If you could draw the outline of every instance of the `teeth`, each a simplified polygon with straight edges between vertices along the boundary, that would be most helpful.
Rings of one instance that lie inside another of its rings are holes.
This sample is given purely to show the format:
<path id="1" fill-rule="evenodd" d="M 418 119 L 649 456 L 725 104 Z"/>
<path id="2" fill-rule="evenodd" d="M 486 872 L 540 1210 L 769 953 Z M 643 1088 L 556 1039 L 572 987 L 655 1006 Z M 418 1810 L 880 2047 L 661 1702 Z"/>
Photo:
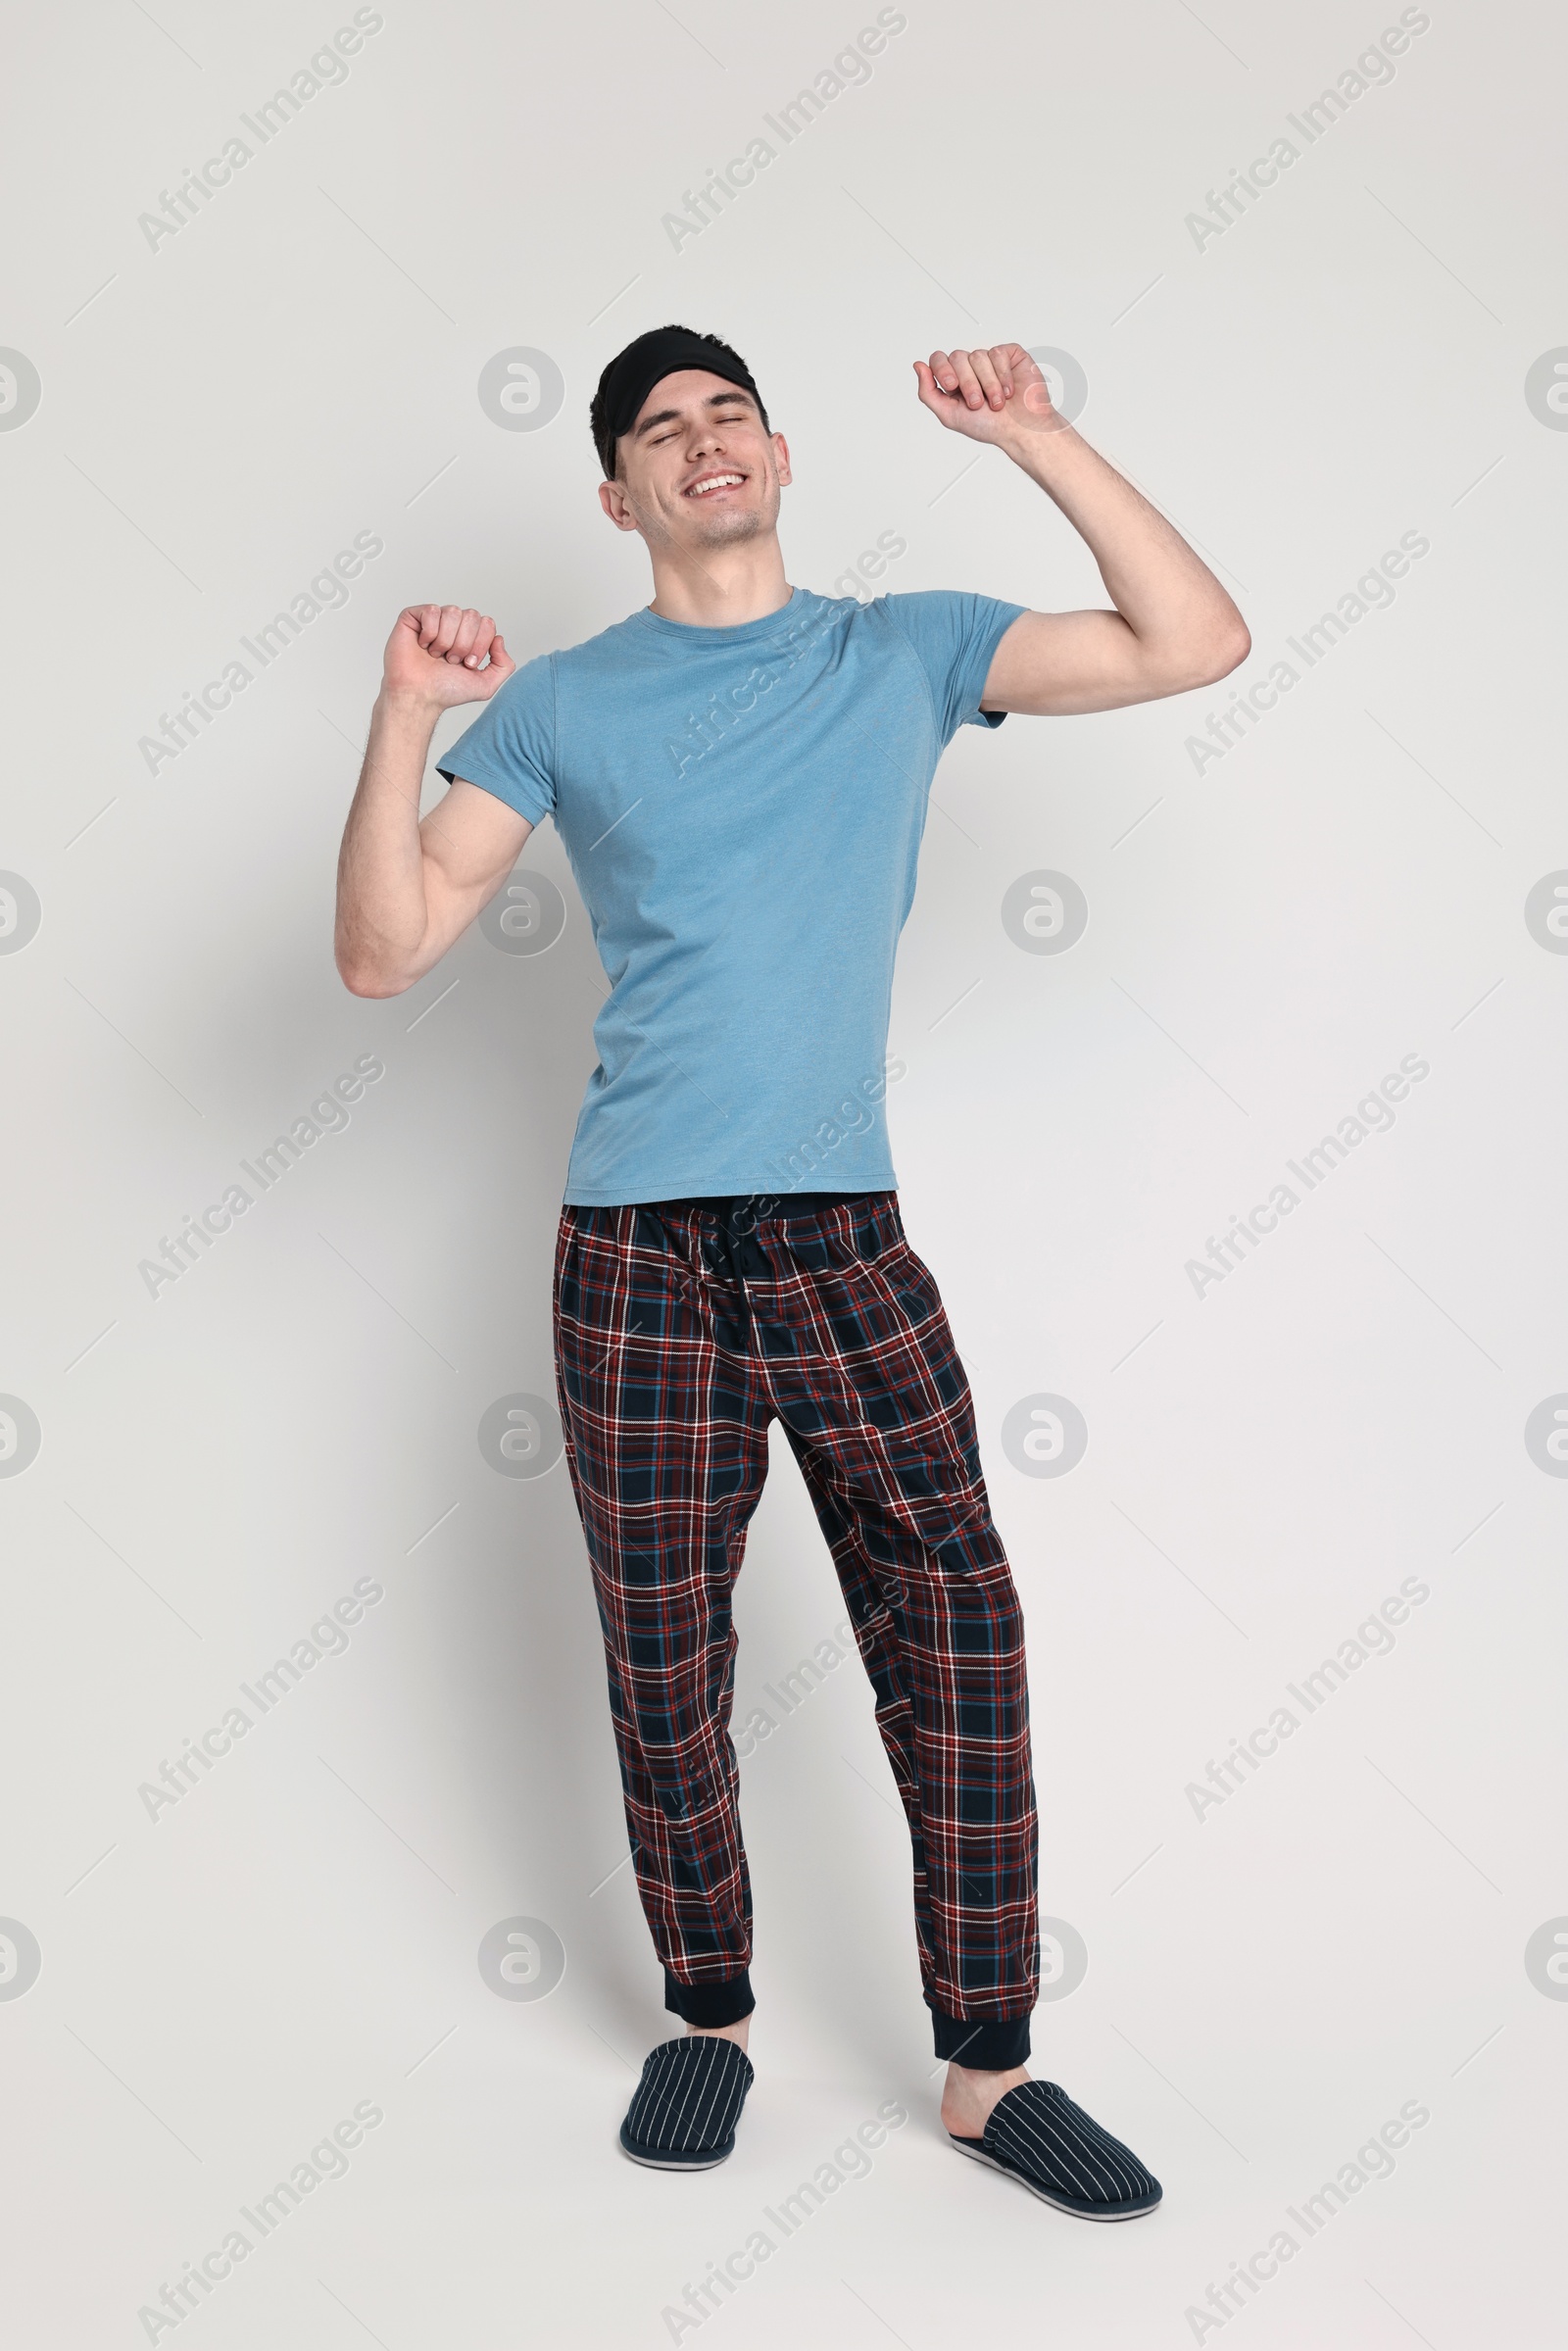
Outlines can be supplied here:
<path id="1" fill-rule="evenodd" d="M 738 474 L 730 473 L 706 479 L 692 488 L 687 494 L 696 497 L 703 496 L 720 487 L 739 486 L 744 477 Z"/>

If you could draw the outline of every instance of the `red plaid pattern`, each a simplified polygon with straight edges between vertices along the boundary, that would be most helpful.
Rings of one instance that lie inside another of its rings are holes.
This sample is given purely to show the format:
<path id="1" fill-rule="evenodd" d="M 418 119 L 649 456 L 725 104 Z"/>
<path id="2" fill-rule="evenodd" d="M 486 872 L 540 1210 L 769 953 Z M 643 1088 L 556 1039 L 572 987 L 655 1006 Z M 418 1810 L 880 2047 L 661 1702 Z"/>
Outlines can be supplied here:
<path id="1" fill-rule="evenodd" d="M 660 1958 L 682 1986 L 712 1985 L 740 1976 L 751 1959 L 751 1892 L 737 1816 L 737 1763 L 728 1731 L 736 1654 L 730 1595 L 765 1473 L 767 1424 L 778 1417 L 800 1462 L 834 1561 L 876 1699 L 876 1716 L 912 1833 L 918 1951 L 928 2003 L 952 2019 L 980 2022 L 1027 2017 L 1037 1995 L 1036 1832 L 1021 1611 L 981 1476 L 970 1396 L 933 1278 L 906 1243 L 892 1194 L 760 1216 L 743 1284 L 719 1238 L 718 1202 L 564 1209 L 554 1279 L 558 1381 L 568 1461 L 598 1593 L 628 1824 L 641 1896 Z"/>

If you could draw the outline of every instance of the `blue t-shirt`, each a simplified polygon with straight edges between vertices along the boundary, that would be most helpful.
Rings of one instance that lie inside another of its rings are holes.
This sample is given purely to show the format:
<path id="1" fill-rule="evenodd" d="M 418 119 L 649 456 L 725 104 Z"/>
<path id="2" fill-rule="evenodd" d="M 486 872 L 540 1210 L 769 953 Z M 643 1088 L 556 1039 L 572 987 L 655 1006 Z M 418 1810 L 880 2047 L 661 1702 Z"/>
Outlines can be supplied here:
<path id="1" fill-rule="evenodd" d="M 1001 723 L 977 706 L 997 644 L 1023 607 L 963 593 L 889 595 L 864 606 L 797 589 L 773 615 L 734 627 L 685 626 L 644 610 L 586 643 L 531 661 L 505 683 L 438 766 L 494 794 L 534 823 L 556 818 L 612 989 L 594 1026 L 599 1054 L 576 1128 L 564 1197 L 569 1203 L 607 1205 L 680 1197 L 893 1189 L 883 1102 L 895 946 L 911 904 L 930 783 L 941 753 L 961 722 Z"/>

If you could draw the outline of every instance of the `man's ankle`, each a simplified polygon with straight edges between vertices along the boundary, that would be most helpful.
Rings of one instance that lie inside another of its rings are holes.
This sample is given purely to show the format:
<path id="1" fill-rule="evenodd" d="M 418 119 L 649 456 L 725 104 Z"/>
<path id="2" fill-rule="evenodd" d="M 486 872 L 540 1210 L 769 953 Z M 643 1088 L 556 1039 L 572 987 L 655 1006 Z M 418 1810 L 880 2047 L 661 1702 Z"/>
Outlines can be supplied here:
<path id="1" fill-rule="evenodd" d="M 688 2036 L 702 2034 L 728 2038 L 743 2050 L 747 2050 L 751 2011 L 747 2016 L 735 2022 L 720 2026 L 698 2026 L 687 2022 L 686 2033 Z"/>
<path id="2" fill-rule="evenodd" d="M 1030 2078 L 1025 2067 L 993 2070 L 969 2069 L 951 2059 L 941 2101 L 944 2124 L 959 2135 L 979 2136 L 999 2099 Z"/>

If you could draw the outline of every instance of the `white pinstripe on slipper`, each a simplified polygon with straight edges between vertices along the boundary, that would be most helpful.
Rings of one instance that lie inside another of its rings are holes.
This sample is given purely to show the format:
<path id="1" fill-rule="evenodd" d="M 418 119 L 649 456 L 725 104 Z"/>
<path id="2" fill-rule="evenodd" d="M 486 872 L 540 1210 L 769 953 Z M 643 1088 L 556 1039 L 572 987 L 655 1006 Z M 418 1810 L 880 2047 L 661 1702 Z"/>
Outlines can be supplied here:
<path id="1" fill-rule="evenodd" d="M 623 2151 L 633 2160 L 653 2168 L 690 2170 L 713 2168 L 733 2151 L 736 2124 L 755 2076 L 749 2057 L 736 2043 L 719 2034 L 694 2033 L 658 2045 L 649 2055 L 618 2135 Z"/>
<path id="2" fill-rule="evenodd" d="M 1160 2184 L 1131 2151 L 1102 2128 L 1054 2083 L 1032 2080 L 1005 2092 L 993 2109 L 981 2139 L 949 2134 L 956 2149 L 1010 2176 L 1061 2211 L 1096 2221 L 1119 2221 L 1153 2211 L 1163 2197 Z"/>

